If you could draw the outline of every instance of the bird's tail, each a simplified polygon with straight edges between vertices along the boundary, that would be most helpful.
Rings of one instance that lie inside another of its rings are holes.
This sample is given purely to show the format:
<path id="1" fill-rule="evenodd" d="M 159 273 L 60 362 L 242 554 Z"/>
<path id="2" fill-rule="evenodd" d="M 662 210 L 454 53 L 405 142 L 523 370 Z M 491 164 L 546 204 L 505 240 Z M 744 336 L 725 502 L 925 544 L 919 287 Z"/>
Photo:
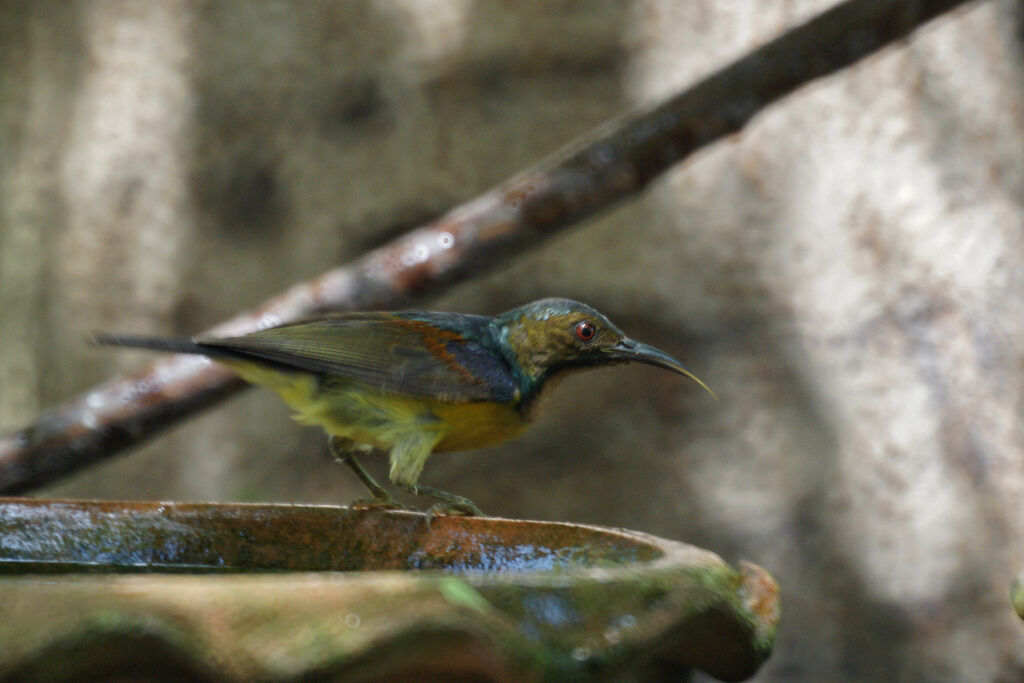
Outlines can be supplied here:
<path id="1" fill-rule="evenodd" d="M 161 337 L 126 334 L 113 334 L 97 333 L 92 336 L 91 342 L 98 345 L 131 347 L 180 353 L 210 355 L 215 352 L 191 338 L 185 337 Z"/>

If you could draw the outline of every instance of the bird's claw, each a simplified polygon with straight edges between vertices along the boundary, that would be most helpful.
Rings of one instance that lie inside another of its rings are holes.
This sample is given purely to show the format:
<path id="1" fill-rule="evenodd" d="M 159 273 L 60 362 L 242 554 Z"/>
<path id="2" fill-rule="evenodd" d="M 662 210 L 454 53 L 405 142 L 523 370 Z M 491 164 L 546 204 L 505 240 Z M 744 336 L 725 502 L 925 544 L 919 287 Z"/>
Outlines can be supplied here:
<path id="1" fill-rule="evenodd" d="M 399 486 L 411 494 L 430 497 L 437 501 L 427 511 L 427 520 L 428 526 L 433 519 L 439 516 L 457 515 L 464 516 L 486 516 L 474 503 L 465 497 L 423 485 L 403 483 L 399 482 Z"/>
<path id="2" fill-rule="evenodd" d="M 428 526 L 436 517 L 454 515 L 472 517 L 485 517 L 486 515 L 474 504 L 467 500 L 463 502 L 439 502 L 432 505 L 426 511 Z"/>
<path id="3" fill-rule="evenodd" d="M 349 503 L 348 507 L 352 509 L 367 510 L 398 510 L 421 511 L 413 506 L 401 503 L 391 497 L 383 498 L 357 499 Z"/>

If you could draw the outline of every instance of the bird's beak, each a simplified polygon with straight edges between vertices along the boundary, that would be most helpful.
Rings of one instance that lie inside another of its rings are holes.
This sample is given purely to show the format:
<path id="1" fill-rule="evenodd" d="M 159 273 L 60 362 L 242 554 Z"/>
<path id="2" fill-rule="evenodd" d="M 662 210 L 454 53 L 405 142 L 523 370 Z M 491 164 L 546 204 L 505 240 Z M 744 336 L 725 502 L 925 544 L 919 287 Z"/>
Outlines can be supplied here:
<path id="1" fill-rule="evenodd" d="M 717 400 L 717 396 L 708 386 L 681 363 L 670 355 L 652 346 L 638 342 L 628 338 L 623 338 L 619 343 L 607 350 L 612 359 L 624 362 L 640 362 L 669 370 L 688 377 L 693 380 Z"/>

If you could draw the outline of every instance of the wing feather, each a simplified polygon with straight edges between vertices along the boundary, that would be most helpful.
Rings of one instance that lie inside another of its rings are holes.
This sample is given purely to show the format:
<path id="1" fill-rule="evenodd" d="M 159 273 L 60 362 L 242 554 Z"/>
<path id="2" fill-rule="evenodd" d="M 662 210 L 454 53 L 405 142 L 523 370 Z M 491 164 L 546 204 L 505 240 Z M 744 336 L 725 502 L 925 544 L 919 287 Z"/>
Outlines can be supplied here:
<path id="1" fill-rule="evenodd" d="M 233 355 L 319 376 L 345 378 L 388 392 L 451 401 L 511 401 L 519 393 L 510 368 L 488 343 L 482 331 L 489 320 L 480 316 L 420 313 L 357 313 L 331 316 L 270 328 L 241 337 L 197 340 L 199 345 L 229 352 Z"/>

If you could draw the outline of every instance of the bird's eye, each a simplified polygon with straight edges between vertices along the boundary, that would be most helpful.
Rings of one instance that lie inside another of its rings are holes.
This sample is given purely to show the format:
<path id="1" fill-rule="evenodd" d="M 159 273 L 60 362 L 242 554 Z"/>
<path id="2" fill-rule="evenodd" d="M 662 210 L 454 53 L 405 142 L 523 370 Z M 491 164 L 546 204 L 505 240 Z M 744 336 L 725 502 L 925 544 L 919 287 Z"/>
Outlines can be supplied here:
<path id="1" fill-rule="evenodd" d="M 597 332 L 596 328 L 590 321 L 581 321 L 575 324 L 574 331 L 575 335 L 580 341 L 587 342 L 593 340 Z"/>

